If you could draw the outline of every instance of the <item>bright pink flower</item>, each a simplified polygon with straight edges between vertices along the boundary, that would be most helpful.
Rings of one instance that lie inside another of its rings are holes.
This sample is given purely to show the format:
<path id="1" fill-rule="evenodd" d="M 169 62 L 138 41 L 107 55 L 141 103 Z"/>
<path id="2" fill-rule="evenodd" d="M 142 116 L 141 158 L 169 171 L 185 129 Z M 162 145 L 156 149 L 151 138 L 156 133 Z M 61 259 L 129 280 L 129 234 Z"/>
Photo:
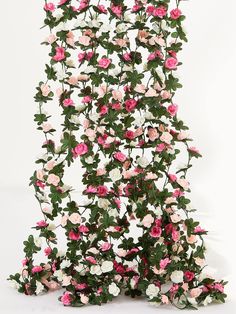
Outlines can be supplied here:
<path id="1" fill-rule="evenodd" d="M 146 11 L 148 15 L 152 15 L 155 8 L 153 5 L 149 5 L 146 10 Z"/>
<path id="2" fill-rule="evenodd" d="M 48 223 L 44 220 L 37 222 L 36 225 L 41 228 L 47 227 L 48 225 Z"/>
<path id="3" fill-rule="evenodd" d="M 44 249 L 45 256 L 49 256 L 51 254 L 52 250 L 50 247 L 48 247 Z"/>
<path id="4" fill-rule="evenodd" d="M 152 236 L 150 237 L 156 238 L 160 237 L 162 232 L 162 229 L 159 227 L 156 226 L 152 227 L 152 228 L 149 234 Z"/>
<path id="5" fill-rule="evenodd" d="M 87 153 L 88 151 L 88 146 L 84 143 L 80 143 L 72 150 L 74 157 L 81 156 Z"/>
<path id="6" fill-rule="evenodd" d="M 97 193 L 97 187 L 91 186 L 91 185 L 87 187 L 86 192 L 87 193 Z"/>
<path id="7" fill-rule="evenodd" d="M 28 259 L 26 258 L 22 260 L 22 265 L 23 267 L 27 265 L 28 261 Z"/>
<path id="8" fill-rule="evenodd" d="M 200 154 L 199 150 L 195 147 L 190 147 L 187 149 L 191 152 L 197 153 Z"/>
<path id="9" fill-rule="evenodd" d="M 152 53 L 148 56 L 148 61 L 150 61 L 155 60 L 156 56 L 156 54 L 154 52 Z"/>
<path id="10" fill-rule="evenodd" d="M 168 176 L 171 182 L 175 182 L 177 180 L 177 176 L 172 174 L 168 174 Z"/>
<path id="11" fill-rule="evenodd" d="M 69 1 L 67 0 L 60 0 L 58 4 L 58 5 L 62 5 L 66 3 L 67 2 Z"/>
<path id="12" fill-rule="evenodd" d="M 176 69 L 178 64 L 178 60 L 177 59 L 173 57 L 170 57 L 166 59 L 165 63 L 165 67 L 170 70 L 172 70 Z"/>
<path id="13" fill-rule="evenodd" d="M 65 292 L 61 298 L 60 301 L 64 304 L 62 305 L 69 306 L 71 304 L 72 300 L 71 293 L 69 292 Z"/>
<path id="14" fill-rule="evenodd" d="M 124 54 L 123 55 L 123 59 L 128 62 L 132 61 L 131 54 L 127 52 Z"/>
<path id="15" fill-rule="evenodd" d="M 104 105 L 100 107 L 100 114 L 103 115 L 107 114 L 108 110 L 108 107 L 105 105 Z"/>
<path id="16" fill-rule="evenodd" d="M 170 13 L 170 15 L 173 20 L 177 20 L 182 14 L 182 13 L 180 9 L 176 8 L 177 9 L 173 9 Z"/>
<path id="17" fill-rule="evenodd" d="M 107 58 L 103 58 L 99 60 L 98 63 L 99 67 L 102 68 L 107 69 L 111 63 L 111 60 Z"/>
<path id="18" fill-rule="evenodd" d="M 63 104 L 64 107 L 74 106 L 74 103 L 72 99 L 70 98 L 66 98 L 68 99 L 64 99 Z"/>
<path id="19" fill-rule="evenodd" d="M 190 271 L 186 271 L 184 274 L 184 276 L 187 282 L 189 282 L 193 280 L 195 276 L 195 274 L 194 273 Z"/>
<path id="20" fill-rule="evenodd" d="M 135 135 L 135 133 L 133 131 L 129 130 L 127 130 L 124 135 L 124 137 L 131 140 L 134 139 Z"/>
<path id="21" fill-rule="evenodd" d="M 97 7 L 100 12 L 106 14 L 108 12 L 104 5 L 98 5 Z"/>
<path id="22" fill-rule="evenodd" d="M 122 109 L 120 108 L 122 108 L 120 103 L 115 103 L 113 104 L 112 105 L 112 109 L 113 109 L 117 111 Z"/>
<path id="23" fill-rule="evenodd" d="M 132 12 L 136 12 L 142 8 L 142 6 L 140 5 L 134 5 L 132 8 Z"/>
<path id="24" fill-rule="evenodd" d="M 45 183 L 44 183 L 41 181 L 37 180 L 36 185 L 37 186 L 43 189 L 45 188 Z"/>
<path id="25" fill-rule="evenodd" d="M 108 188 L 105 186 L 98 186 L 97 191 L 98 195 L 101 196 L 106 196 L 108 193 Z"/>
<path id="26" fill-rule="evenodd" d="M 56 50 L 56 54 L 54 55 L 52 59 L 55 61 L 61 61 L 66 58 L 65 53 L 65 49 L 62 47 L 56 47 L 55 50 Z"/>
<path id="27" fill-rule="evenodd" d="M 33 274 L 41 272 L 43 269 L 43 267 L 41 266 L 35 266 L 32 268 L 32 272 Z"/>
<path id="28" fill-rule="evenodd" d="M 86 55 L 86 52 L 82 52 L 78 54 L 78 61 L 81 62 L 85 59 Z"/>
<path id="29" fill-rule="evenodd" d="M 196 228 L 195 226 L 194 233 L 205 233 L 206 231 L 207 230 L 203 229 L 199 226 L 197 226 Z"/>
<path id="30" fill-rule="evenodd" d="M 53 12 L 55 9 L 55 5 L 52 3 L 46 3 L 44 7 L 44 10 L 47 11 Z"/>
<path id="31" fill-rule="evenodd" d="M 171 261 L 169 258 L 164 258 L 166 259 L 161 259 L 160 262 L 160 269 L 165 269 L 168 264 L 172 262 Z"/>
<path id="32" fill-rule="evenodd" d="M 117 152 L 114 154 L 114 158 L 121 162 L 123 162 L 127 159 L 126 155 L 125 155 L 121 152 Z"/>
<path id="33" fill-rule="evenodd" d="M 81 235 L 80 237 L 80 233 L 77 233 L 72 230 L 69 232 L 69 239 L 72 240 L 76 241 L 80 239 Z"/>
<path id="34" fill-rule="evenodd" d="M 102 244 L 101 247 L 101 251 L 105 252 L 106 251 L 110 250 L 110 249 L 112 245 L 108 242 L 106 242 Z"/>
<path id="35" fill-rule="evenodd" d="M 88 233 L 89 232 L 89 228 L 87 226 L 83 225 L 82 225 L 80 226 L 79 227 L 79 232 L 84 233 Z"/>
<path id="36" fill-rule="evenodd" d="M 167 110 L 171 116 L 175 116 L 178 110 L 178 105 L 172 104 L 168 106 Z"/>
<path id="37" fill-rule="evenodd" d="M 213 286 L 214 289 L 222 293 L 224 293 L 224 286 L 223 285 L 219 283 L 215 283 Z"/>
<path id="38" fill-rule="evenodd" d="M 160 153 L 161 152 L 166 148 L 164 147 L 166 147 L 164 143 L 160 143 L 162 144 L 158 144 L 156 148 L 156 151 Z"/>
<path id="39" fill-rule="evenodd" d="M 163 6 L 159 6 L 161 7 L 154 8 L 152 14 L 152 15 L 156 17 L 163 18 L 167 13 L 167 9 Z"/>
<path id="40" fill-rule="evenodd" d="M 131 112 L 134 108 L 135 110 L 136 104 L 137 106 L 137 101 L 134 99 L 129 99 L 125 101 L 125 107 L 128 112 Z"/>
<path id="41" fill-rule="evenodd" d="M 90 52 L 87 52 L 86 56 L 86 60 L 90 61 L 94 55 L 94 52 L 92 51 L 88 51 Z"/>
<path id="42" fill-rule="evenodd" d="M 92 97 L 90 96 L 84 96 L 82 100 L 82 103 L 90 103 L 92 101 Z"/>
<path id="43" fill-rule="evenodd" d="M 87 256 L 89 257 L 86 257 L 86 261 L 90 262 L 90 263 L 95 265 L 96 263 L 97 265 L 97 262 L 95 258 L 91 256 Z"/>
<path id="44" fill-rule="evenodd" d="M 111 11 L 120 18 L 122 15 L 122 6 L 121 5 L 117 5 L 116 7 L 116 5 L 112 5 L 111 7 Z"/>

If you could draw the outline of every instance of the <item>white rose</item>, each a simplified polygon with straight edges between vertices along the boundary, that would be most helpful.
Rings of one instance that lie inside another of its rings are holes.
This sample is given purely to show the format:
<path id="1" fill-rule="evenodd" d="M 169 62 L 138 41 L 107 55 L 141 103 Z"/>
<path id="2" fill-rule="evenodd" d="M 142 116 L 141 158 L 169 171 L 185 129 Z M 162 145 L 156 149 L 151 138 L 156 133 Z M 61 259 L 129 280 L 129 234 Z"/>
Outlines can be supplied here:
<path id="1" fill-rule="evenodd" d="M 71 266 L 71 262 L 68 260 L 63 260 L 63 261 L 60 266 L 62 269 L 67 268 Z"/>
<path id="2" fill-rule="evenodd" d="M 118 25 L 116 29 L 117 34 L 118 33 L 121 33 L 126 32 L 127 28 L 128 30 L 128 25 L 124 23 L 122 23 Z"/>
<path id="3" fill-rule="evenodd" d="M 111 283 L 109 286 L 108 290 L 110 294 L 114 296 L 118 296 L 120 292 L 120 290 L 118 286 L 114 283 Z"/>
<path id="4" fill-rule="evenodd" d="M 92 158 L 94 157 L 90 156 L 86 158 L 85 161 L 87 164 L 93 164 L 94 159 Z"/>
<path id="5" fill-rule="evenodd" d="M 62 270 L 57 270 L 53 273 L 53 277 L 54 276 L 59 280 L 57 281 L 62 282 L 63 278 L 63 274 Z"/>
<path id="6" fill-rule="evenodd" d="M 70 215 L 69 220 L 72 224 L 80 224 L 81 222 L 81 217 L 78 213 L 74 213 Z"/>
<path id="7" fill-rule="evenodd" d="M 116 169 L 111 170 L 109 173 L 109 175 L 112 181 L 115 182 L 121 179 L 122 177 L 122 175 L 119 169 L 116 168 Z"/>
<path id="8" fill-rule="evenodd" d="M 158 287 L 154 284 L 150 284 L 146 290 L 146 293 L 149 298 L 152 299 L 157 296 L 160 290 L 159 287 Z"/>
<path id="9" fill-rule="evenodd" d="M 143 168 L 146 168 L 149 164 L 150 163 L 147 158 L 143 156 L 144 157 L 139 157 L 137 160 L 138 165 Z"/>
<path id="10" fill-rule="evenodd" d="M 90 273 L 93 275 L 101 275 L 102 273 L 101 267 L 98 265 L 92 265 L 90 269 Z"/>
<path id="11" fill-rule="evenodd" d="M 37 295 L 43 292 L 44 288 L 43 284 L 41 282 L 37 281 L 36 282 L 36 292 L 35 290 L 36 295 Z"/>
<path id="12" fill-rule="evenodd" d="M 108 208 L 110 204 L 109 200 L 108 200 L 104 198 L 99 198 L 98 202 L 98 206 L 99 208 L 108 209 Z"/>
<path id="13" fill-rule="evenodd" d="M 207 296 L 203 303 L 204 306 L 206 306 L 211 303 L 212 303 L 213 300 L 212 299 L 210 296 Z"/>
<path id="14" fill-rule="evenodd" d="M 41 210 L 46 214 L 47 214 L 51 215 L 53 210 L 52 209 L 51 207 L 45 207 Z"/>
<path id="15" fill-rule="evenodd" d="M 108 212 L 109 216 L 112 217 L 110 216 L 115 217 L 119 216 L 119 214 L 116 208 L 111 208 Z"/>
<path id="16" fill-rule="evenodd" d="M 86 267 L 82 264 L 80 264 L 74 268 L 78 273 L 80 273 L 81 276 L 84 276 L 86 272 Z"/>
<path id="17" fill-rule="evenodd" d="M 111 261 L 104 261 L 101 266 L 101 269 L 103 273 L 105 273 L 109 272 L 113 270 L 113 262 Z"/>
<path id="18" fill-rule="evenodd" d="M 91 65 L 87 67 L 83 72 L 87 74 L 90 73 L 95 73 L 97 69 Z"/>
<path id="19" fill-rule="evenodd" d="M 34 243 L 37 247 L 41 247 L 42 243 L 42 239 L 39 237 L 34 237 Z"/>
<path id="20" fill-rule="evenodd" d="M 171 277 L 170 277 L 172 282 L 177 284 L 178 283 L 179 283 L 183 282 L 183 275 L 184 277 L 183 271 L 179 271 L 175 270 L 177 271 L 172 272 Z"/>

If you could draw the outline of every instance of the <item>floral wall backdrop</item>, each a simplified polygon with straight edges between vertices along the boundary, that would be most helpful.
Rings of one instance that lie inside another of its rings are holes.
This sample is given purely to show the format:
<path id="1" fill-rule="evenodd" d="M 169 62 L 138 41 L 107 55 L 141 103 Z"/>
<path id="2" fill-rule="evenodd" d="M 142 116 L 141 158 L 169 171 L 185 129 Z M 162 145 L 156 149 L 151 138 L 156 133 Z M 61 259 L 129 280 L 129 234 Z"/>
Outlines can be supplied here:
<path id="1" fill-rule="evenodd" d="M 39 237 L 31 234 L 24 243 L 25 256 L 22 272 L 11 276 L 19 291 L 29 295 L 57 289 L 62 286 L 65 290 L 60 300 L 65 305 L 80 306 L 88 303 L 99 304 L 112 300 L 124 290 L 126 295 L 133 297 L 143 295 L 152 303 L 171 303 L 180 308 L 190 308 L 217 300 L 225 302 L 224 281 L 208 277 L 204 272 L 205 262 L 205 248 L 203 239 L 207 231 L 195 220 L 189 196 L 190 186 L 187 174 L 194 160 L 202 156 L 189 137 L 188 128 L 178 115 L 179 104 L 174 100 L 175 93 L 182 85 L 176 74 L 181 62 L 180 53 L 187 38 L 183 27 L 185 16 L 181 9 L 181 1 L 70 1 L 63 0 L 58 3 L 44 2 L 45 17 L 44 26 L 49 28 L 48 37 L 41 43 L 48 47 L 49 57 L 44 69 L 46 79 L 38 84 L 35 99 L 38 109 L 34 117 L 37 127 L 44 135 L 43 154 L 36 160 L 37 168 L 30 179 L 30 184 L 34 187 L 42 217 L 34 226 Z M 73 187 L 64 180 L 64 173 L 77 164 L 84 188 L 80 197 L 73 199 Z M 68 249 L 63 254 L 57 241 L 57 231 L 65 234 Z M 62 123 L 54 127 L 52 122 L 54 118 L 49 115 L 50 107 L 54 105 Z M 45 259 L 38 262 L 34 255 L 40 251 L 44 251 Z M 132 237 L 131 226 L 137 228 L 139 236 Z M 185 161 L 184 167 L 177 168 L 179 161 Z"/>

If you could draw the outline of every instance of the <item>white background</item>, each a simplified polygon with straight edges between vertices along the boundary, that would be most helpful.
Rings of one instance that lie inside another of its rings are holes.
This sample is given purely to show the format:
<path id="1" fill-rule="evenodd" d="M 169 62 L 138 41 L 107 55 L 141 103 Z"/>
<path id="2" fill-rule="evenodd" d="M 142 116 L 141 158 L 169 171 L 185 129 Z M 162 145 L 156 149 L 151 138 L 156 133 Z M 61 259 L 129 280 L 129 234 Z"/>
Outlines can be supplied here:
<path id="1" fill-rule="evenodd" d="M 186 27 L 190 39 L 182 55 L 183 66 L 179 73 L 184 87 L 177 95 L 176 100 L 180 108 L 179 115 L 189 126 L 195 144 L 204 155 L 203 159 L 196 161 L 189 178 L 191 183 L 193 204 L 199 209 L 197 217 L 210 232 L 207 241 L 209 248 L 209 265 L 218 270 L 217 274 L 230 281 L 227 290 L 229 298 L 225 305 L 215 305 L 200 309 L 200 313 L 233 313 L 235 304 L 235 233 L 235 189 L 236 168 L 235 157 L 236 152 L 235 143 L 235 98 L 236 48 L 235 39 L 236 21 L 235 17 L 236 5 L 235 0 L 218 1 L 214 0 L 184 1 L 182 8 L 187 16 Z M 28 297 L 18 294 L 10 288 L 5 280 L 8 274 L 18 270 L 23 256 L 22 249 L 22 242 L 31 231 L 30 226 L 41 217 L 32 189 L 28 188 L 29 179 L 35 167 L 34 162 L 36 156 L 42 152 L 40 146 L 43 139 L 40 133 L 36 130 L 33 118 L 36 108 L 33 99 L 35 87 L 43 77 L 44 64 L 47 60 L 47 49 L 39 44 L 46 36 L 45 30 L 39 30 L 44 16 L 41 8 L 44 2 L 27 0 L 21 1 L 1 1 L 1 16 L 0 20 L 1 38 L 0 58 L 1 62 L 0 88 L 1 92 L 1 107 L 0 140 L 1 147 L 0 162 L 0 195 L 1 213 L 0 242 L 1 248 L 0 269 L 0 308 L 3 313 L 42 313 L 60 312 L 107 313 L 111 310 L 115 313 L 131 311 L 153 313 L 161 310 L 168 314 L 176 310 L 167 308 L 155 309 L 144 300 L 134 301 L 123 297 L 104 307 L 88 307 L 81 309 L 64 309 L 57 301 L 57 293 L 39 297 Z"/>

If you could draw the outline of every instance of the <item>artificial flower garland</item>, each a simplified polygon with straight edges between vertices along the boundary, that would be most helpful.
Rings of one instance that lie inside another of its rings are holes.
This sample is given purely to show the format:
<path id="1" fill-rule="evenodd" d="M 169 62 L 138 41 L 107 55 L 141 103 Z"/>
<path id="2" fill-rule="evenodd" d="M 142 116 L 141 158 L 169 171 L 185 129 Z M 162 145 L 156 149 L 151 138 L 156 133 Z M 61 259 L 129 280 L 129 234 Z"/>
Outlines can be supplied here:
<path id="1" fill-rule="evenodd" d="M 50 48 L 50 60 L 45 69 L 47 79 L 38 85 L 35 100 L 40 108 L 34 119 L 46 138 L 42 146 L 45 152 L 36 162 L 39 166 L 30 179 L 30 184 L 34 186 L 35 192 L 43 217 L 34 227 L 39 233 L 39 238 L 32 234 L 24 243 L 25 256 L 22 272 L 8 277 L 19 291 L 28 295 L 38 294 L 63 287 L 65 291 L 59 299 L 65 306 L 81 306 L 85 304 L 101 304 L 110 301 L 124 290 L 126 295 L 133 297 L 142 295 L 155 305 L 171 303 L 179 308 L 191 308 L 214 301 L 225 302 L 224 281 L 217 281 L 205 273 L 205 251 L 203 236 L 207 233 L 191 216 L 193 209 L 187 196 L 190 188 L 186 175 L 193 159 L 201 156 L 197 149 L 189 145 L 188 127 L 177 116 L 178 107 L 173 98 L 177 89 L 182 87 L 175 73 L 180 63 L 178 58 L 183 42 L 187 40 L 182 24 L 185 18 L 179 6 L 181 1 L 134 0 L 130 1 L 116 0 L 109 1 L 103 0 L 61 0 L 57 4 L 45 1 L 44 10 L 46 14 L 44 25 L 50 28 L 50 33 L 43 43 Z M 79 160 L 84 171 L 82 180 L 87 203 L 83 204 L 72 199 L 72 187 L 65 184 L 63 178 L 65 170 Z M 62 133 L 58 145 L 53 137 L 56 130 L 48 121 L 50 117 L 42 106 L 57 98 L 62 118 Z M 63 230 L 67 240 L 67 250 L 63 253 L 58 249 L 57 229 Z M 136 239 L 129 234 L 133 224 L 139 229 L 140 236 Z M 42 250 L 47 261 L 37 263 L 34 256 Z M 186 153 L 187 163 L 177 169 L 178 158 L 182 159 Z M 59 219 L 59 225 L 54 224 Z"/>

